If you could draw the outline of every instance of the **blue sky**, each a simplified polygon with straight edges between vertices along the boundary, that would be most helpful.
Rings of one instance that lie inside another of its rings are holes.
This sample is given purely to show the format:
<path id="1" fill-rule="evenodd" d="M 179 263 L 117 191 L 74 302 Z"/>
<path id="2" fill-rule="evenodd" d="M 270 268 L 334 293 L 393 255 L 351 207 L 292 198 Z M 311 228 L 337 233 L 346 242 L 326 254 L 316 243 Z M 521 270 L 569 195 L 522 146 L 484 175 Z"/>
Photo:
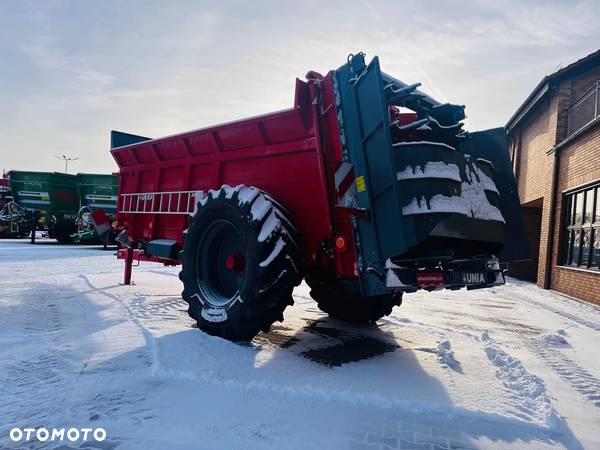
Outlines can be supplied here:
<path id="1" fill-rule="evenodd" d="M 365 51 L 368 57 L 379 55 L 384 70 L 406 82 L 423 81 L 423 90 L 439 100 L 465 104 L 470 130 L 502 126 L 542 77 L 599 48 L 600 38 L 599 1 L 568 1 L 464 0 L 460 2 L 424 1 L 214 1 L 0 1 L 0 143 L 0 169 L 63 170 L 63 165 L 54 155 L 64 153 L 81 158 L 70 166 L 70 171 L 105 172 L 117 170 L 109 152 L 109 131 L 114 129 L 156 137 L 289 107 L 293 103 L 294 79 L 314 70 L 324 73 L 343 64 L 349 52 Z"/>

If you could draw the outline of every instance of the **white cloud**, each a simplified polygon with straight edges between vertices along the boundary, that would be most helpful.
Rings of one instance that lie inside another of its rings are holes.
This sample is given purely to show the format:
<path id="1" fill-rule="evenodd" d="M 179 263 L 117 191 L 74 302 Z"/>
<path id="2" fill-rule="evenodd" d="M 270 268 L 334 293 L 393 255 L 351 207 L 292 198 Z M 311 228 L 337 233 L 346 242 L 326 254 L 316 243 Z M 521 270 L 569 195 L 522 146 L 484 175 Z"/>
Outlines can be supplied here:
<path id="1" fill-rule="evenodd" d="M 114 163 L 108 152 L 108 132 L 114 128 L 150 136 L 169 134 L 292 106 L 294 77 L 302 78 L 309 69 L 324 72 L 343 64 L 348 53 L 364 50 L 369 56 L 379 55 L 385 71 L 406 82 L 423 81 L 423 90 L 438 98 L 466 105 L 472 128 L 502 125 L 537 82 L 560 63 L 567 64 L 593 50 L 600 36 L 593 2 L 534 2 L 469 0 L 459 4 L 429 1 L 382 1 L 340 2 L 264 2 L 259 5 L 242 2 L 146 1 L 143 8 L 134 2 L 44 2 L 13 6 L 0 20 L 0 59 L 15 70 L 0 72 L 0 83 L 10 86 L 0 106 L 0 137 L 5 147 L 19 152 L 2 150 L 2 166 L 43 170 L 61 165 L 52 158 L 56 152 L 71 152 L 82 158 L 78 163 L 82 171 L 114 170 Z"/>

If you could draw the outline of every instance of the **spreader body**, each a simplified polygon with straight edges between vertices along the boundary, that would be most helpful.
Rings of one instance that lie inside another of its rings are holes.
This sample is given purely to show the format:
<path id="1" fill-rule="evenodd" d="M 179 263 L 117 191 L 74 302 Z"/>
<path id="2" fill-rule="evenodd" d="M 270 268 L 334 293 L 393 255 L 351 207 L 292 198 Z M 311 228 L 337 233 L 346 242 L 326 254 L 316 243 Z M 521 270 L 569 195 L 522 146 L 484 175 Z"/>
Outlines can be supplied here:
<path id="1" fill-rule="evenodd" d="M 184 232 L 205 197 L 224 187 L 251 186 L 263 191 L 285 209 L 298 233 L 302 273 L 326 273 L 341 280 L 356 280 L 364 297 L 394 292 L 410 292 L 421 289 L 489 287 L 505 283 L 499 262 L 527 258 L 528 248 L 503 128 L 470 134 L 461 129 L 465 107 L 439 103 L 418 90 L 416 85 L 407 85 L 381 71 L 377 57 L 367 64 L 361 54 L 349 58 L 348 63 L 324 76 L 309 71 L 306 81 L 296 80 L 293 108 L 157 139 L 151 139 L 114 132 L 112 154 L 119 167 L 118 227 L 126 232 L 124 242 L 137 258 L 177 265 L 184 242 Z"/>

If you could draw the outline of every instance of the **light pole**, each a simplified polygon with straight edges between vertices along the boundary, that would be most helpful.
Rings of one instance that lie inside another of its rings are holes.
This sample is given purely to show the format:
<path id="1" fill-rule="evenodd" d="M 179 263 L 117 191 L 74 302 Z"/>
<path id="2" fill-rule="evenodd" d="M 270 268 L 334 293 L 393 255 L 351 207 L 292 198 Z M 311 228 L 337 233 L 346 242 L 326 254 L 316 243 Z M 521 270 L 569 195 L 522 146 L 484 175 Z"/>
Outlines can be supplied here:
<path id="1" fill-rule="evenodd" d="M 54 156 L 58 159 L 64 160 L 65 162 L 65 173 L 68 173 L 68 165 L 69 161 L 74 161 L 79 159 L 79 157 L 68 157 L 63 154 L 64 155 L 56 155 Z"/>

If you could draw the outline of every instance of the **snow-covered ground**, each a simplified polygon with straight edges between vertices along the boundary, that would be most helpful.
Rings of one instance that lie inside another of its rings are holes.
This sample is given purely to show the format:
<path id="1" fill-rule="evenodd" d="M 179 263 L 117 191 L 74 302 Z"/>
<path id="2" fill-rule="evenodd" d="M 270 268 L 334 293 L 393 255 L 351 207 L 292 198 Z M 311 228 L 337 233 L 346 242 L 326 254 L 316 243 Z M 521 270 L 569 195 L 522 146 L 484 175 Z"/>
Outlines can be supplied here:
<path id="1" fill-rule="evenodd" d="M 505 287 L 485 290 L 406 294 L 404 304 L 376 326 L 353 326 L 333 321 L 319 311 L 302 284 L 295 292 L 295 305 L 285 311 L 285 321 L 247 345 L 239 345 L 206 335 L 193 327 L 180 296 L 178 269 L 148 263 L 134 269 L 134 286 L 122 286 L 122 264 L 110 252 L 94 247 L 59 246 L 45 239 L 36 244 L 5 240 L 0 246 L 0 448 L 80 448 L 129 450 L 338 448 L 357 449 L 418 448 L 600 448 L 600 309 L 514 280 Z M 13 443 L 8 436 L 12 427 L 105 428 L 109 436 L 102 443 Z"/>

